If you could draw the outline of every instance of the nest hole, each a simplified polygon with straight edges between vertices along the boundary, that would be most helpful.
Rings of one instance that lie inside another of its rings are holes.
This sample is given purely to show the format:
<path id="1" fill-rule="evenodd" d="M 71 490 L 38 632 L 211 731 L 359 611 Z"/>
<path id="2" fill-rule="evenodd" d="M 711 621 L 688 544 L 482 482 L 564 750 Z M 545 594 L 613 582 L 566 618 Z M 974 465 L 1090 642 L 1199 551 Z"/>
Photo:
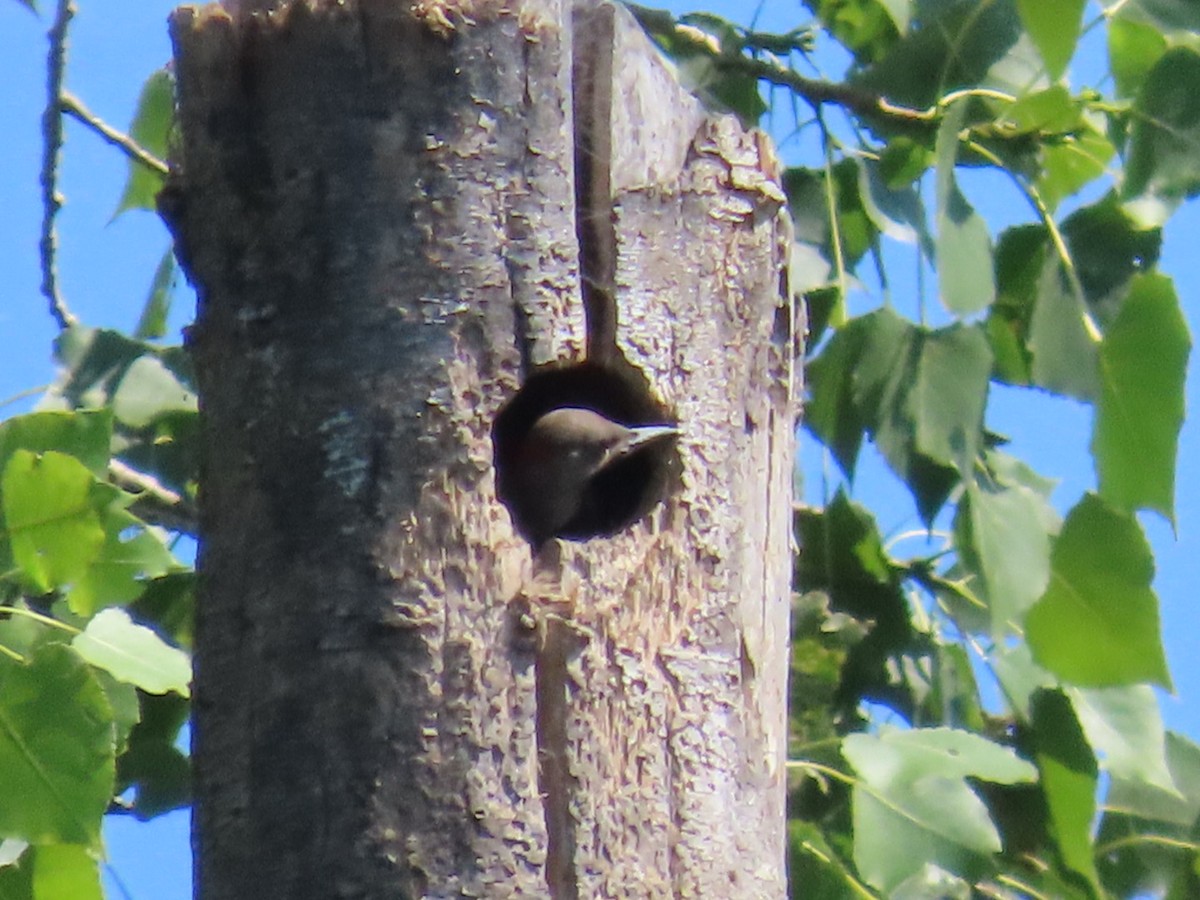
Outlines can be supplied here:
<path id="1" fill-rule="evenodd" d="M 536 422 L 546 413 L 566 406 L 592 410 L 615 422 L 630 427 L 673 424 L 673 417 L 652 398 L 641 374 L 624 375 L 593 364 L 583 364 L 541 371 L 531 375 L 513 398 L 497 413 L 492 432 L 498 498 L 508 508 L 518 532 L 536 546 L 551 537 L 577 541 L 615 534 L 645 515 L 667 495 L 669 485 L 681 466 L 675 440 L 654 441 L 604 467 L 588 481 L 586 501 L 578 518 L 548 534 L 541 533 L 536 507 L 514 474 L 524 441 Z"/>

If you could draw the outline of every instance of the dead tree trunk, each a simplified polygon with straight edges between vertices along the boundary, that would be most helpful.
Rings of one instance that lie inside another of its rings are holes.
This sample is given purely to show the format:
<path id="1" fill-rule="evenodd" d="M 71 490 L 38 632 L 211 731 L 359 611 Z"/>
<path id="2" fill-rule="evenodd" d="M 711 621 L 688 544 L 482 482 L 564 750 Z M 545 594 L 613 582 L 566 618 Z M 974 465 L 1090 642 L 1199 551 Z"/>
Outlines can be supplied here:
<path id="1" fill-rule="evenodd" d="M 201 388 L 204 442 L 195 722 L 197 888 L 201 900 L 339 897 L 783 897 L 785 700 L 795 341 L 785 270 L 789 239 L 774 159 L 763 137 L 702 109 L 682 91 L 623 9 L 593 2 L 571 14 L 559 0 L 306 0 L 264 10 L 183 7 L 172 18 L 182 125 L 178 169 L 162 203 L 201 301 L 191 339 Z M 506 453 L 537 413 L 561 404 L 590 406 L 629 423 L 672 420 L 683 436 L 642 468 L 637 496 L 592 539 L 529 546 L 502 500 Z"/>

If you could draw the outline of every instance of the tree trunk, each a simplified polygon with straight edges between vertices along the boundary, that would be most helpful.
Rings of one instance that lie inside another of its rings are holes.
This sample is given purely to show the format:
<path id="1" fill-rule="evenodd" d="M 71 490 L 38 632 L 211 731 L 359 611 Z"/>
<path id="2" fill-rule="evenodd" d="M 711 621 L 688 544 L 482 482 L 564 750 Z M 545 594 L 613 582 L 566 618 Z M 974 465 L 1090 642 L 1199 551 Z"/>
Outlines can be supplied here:
<path id="1" fill-rule="evenodd" d="M 592 2 L 572 15 L 558 0 L 308 1 L 269 11 L 181 8 L 172 18 L 182 127 L 177 171 L 162 203 L 201 301 L 192 334 L 204 423 L 195 709 L 197 891 L 202 900 L 340 897 L 756 898 L 784 896 L 784 755 L 796 333 L 784 272 L 790 240 L 773 156 L 762 136 L 702 110 L 678 85 L 624 10 Z M 529 546 L 501 499 L 496 470 L 534 412 L 569 401 L 640 421 L 671 419 L 683 432 L 676 447 L 655 458 L 632 522 L 590 540 Z"/>

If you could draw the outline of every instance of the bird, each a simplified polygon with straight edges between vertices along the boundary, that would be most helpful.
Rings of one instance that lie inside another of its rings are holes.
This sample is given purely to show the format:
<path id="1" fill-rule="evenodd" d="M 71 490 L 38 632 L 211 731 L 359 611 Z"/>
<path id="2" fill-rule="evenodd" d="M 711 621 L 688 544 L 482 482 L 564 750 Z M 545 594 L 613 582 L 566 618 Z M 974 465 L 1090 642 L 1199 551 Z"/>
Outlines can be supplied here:
<path id="1" fill-rule="evenodd" d="M 646 448 L 681 433 L 670 425 L 623 425 L 592 409 L 568 406 L 555 408 L 539 416 L 519 443 L 512 464 L 511 481 L 518 525 L 536 547 L 553 537 L 589 537 L 607 530 L 614 510 L 621 511 L 622 503 L 614 503 L 613 492 L 624 492 L 629 510 L 635 509 L 646 482 L 631 486 L 608 484 L 598 492 L 598 478 Z"/>

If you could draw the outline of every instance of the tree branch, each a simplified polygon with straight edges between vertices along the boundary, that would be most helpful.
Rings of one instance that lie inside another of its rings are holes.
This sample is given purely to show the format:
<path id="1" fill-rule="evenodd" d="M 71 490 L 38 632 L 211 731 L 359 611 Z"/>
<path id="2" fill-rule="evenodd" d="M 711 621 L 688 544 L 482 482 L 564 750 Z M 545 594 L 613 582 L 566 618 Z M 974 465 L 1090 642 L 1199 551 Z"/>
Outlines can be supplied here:
<path id="1" fill-rule="evenodd" d="M 68 90 L 61 90 L 60 100 L 62 111 L 94 132 L 109 144 L 123 151 L 129 157 L 161 175 L 165 176 L 169 174 L 169 167 L 167 163 L 152 154 L 134 140 L 131 136 L 112 127 L 86 107 L 78 97 Z"/>
<path id="2" fill-rule="evenodd" d="M 55 19 L 48 33 L 50 45 L 47 61 L 47 101 L 43 116 L 43 155 L 40 182 L 42 188 L 43 216 L 39 247 L 42 272 L 42 292 L 49 303 L 51 313 L 61 329 L 68 328 L 77 321 L 66 305 L 59 288 L 56 268 L 57 238 L 55 218 L 63 203 L 63 199 L 57 188 L 57 177 L 63 139 L 61 96 L 66 60 L 67 30 L 76 9 L 73 0 L 59 0 Z"/>
<path id="3" fill-rule="evenodd" d="M 691 25 L 681 22 L 666 10 L 647 8 L 628 2 L 627 7 L 648 33 L 668 38 L 710 58 L 718 70 L 743 74 L 771 84 L 788 88 L 816 107 L 833 102 L 860 116 L 882 117 L 901 123 L 927 125 L 936 121 L 941 111 L 936 107 L 925 110 L 917 110 L 897 105 L 881 95 L 847 84 L 805 77 L 791 68 L 776 61 L 729 52 L 721 48 L 717 37 Z M 747 48 L 770 49 L 776 45 L 805 51 L 805 30 L 798 29 L 771 42 L 768 35 L 756 32 L 747 32 L 742 36 Z"/>
<path id="4" fill-rule="evenodd" d="M 138 496 L 131 510 L 144 521 L 193 536 L 198 534 L 198 514 L 193 504 L 183 496 L 163 485 L 152 476 L 135 469 L 117 459 L 111 459 L 109 465 L 109 476 L 115 485 Z"/>

